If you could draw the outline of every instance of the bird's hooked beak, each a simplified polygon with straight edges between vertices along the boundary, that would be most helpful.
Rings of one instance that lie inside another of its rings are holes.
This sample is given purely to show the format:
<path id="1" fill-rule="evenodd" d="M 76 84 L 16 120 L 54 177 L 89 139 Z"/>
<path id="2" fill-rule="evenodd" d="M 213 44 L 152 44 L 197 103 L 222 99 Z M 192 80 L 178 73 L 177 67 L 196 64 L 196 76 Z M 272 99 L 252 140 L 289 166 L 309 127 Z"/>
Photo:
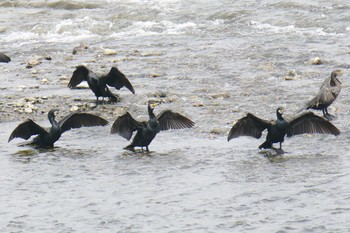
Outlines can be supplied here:
<path id="1" fill-rule="evenodd" d="M 278 109 L 278 113 L 281 115 L 283 115 L 284 112 L 284 108 L 283 107 L 279 107 Z"/>
<path id="2" fill-rule="evenodd" d="M 56 112 L 59 112 L 59 109 L 51 109 L 50 112 L 54 115 L 56 115 Z"/>
<path id="3" fill-rule="evenodd" d="M 151 109 L 153 109 L 158 105 L 161 103 L 150 101 L 149 100 L 149 105 Z"/>
<path id="4" fill-rule="evenodd" d="M 343 73 L 343 71 L 341 70 L 337 70 L 335 71 L 336 77 L 338 76 L 341 76 Z M 338 81 L 342 84 L 339 79 Z"/>

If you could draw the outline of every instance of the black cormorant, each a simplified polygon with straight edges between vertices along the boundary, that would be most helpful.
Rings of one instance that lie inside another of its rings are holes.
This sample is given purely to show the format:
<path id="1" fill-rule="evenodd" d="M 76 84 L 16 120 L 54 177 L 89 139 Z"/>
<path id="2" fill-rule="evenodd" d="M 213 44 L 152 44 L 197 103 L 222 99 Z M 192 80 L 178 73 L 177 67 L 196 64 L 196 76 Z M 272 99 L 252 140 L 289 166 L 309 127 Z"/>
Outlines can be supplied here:
<path id="1" fill-rule="evenodd" d="M 0 62 L 2 62 L 7 63 L 11 61 L 10 57 L 9 57 L 3 53 L 0 52 Z"/>
<path id="2" fill-rule="evenodd" d="M 331 73 L 330 77 L 326 78 L 321 87 L 317 95 L 307 103 L 306 108 L 307 109 L 309 109 L 322 110 L 324 117 L 328 119 L 328 120 L 332 120 L 334 117 L 333 115 L 329 114 L 327 109 L 335 100 L 339 94 L 341 90 L 341 83 L 338 79 L 337 76 L 342 74 L 342 70 L 335 70 Z"/>
<path id="3" fill-rule="evenodd" d="M 49 130 L 47 130 L 35 123 L 33 120 L 29 119 L 22 123 L 17 126 L 11 134 L 8 140 L 9 143 L 13 138 L 19 137 L 27 140 L 33 135 L 39 135 L 27 144 L 32 144 L 41 147 L 53 147 L 55 142 L 61 137 L 61 134 L 71 129 L 76 128 L 94 126 L 104 126 L 108 124 L 108 121 L 98 116 L 92 114 L 84 113 L 72 113 L 62 118 L 58 123 L 55 119 L 55 112 L 59 110 L 53 109 L 48 112 L 48 118 L 52 126 Z"/>
<path id="4" fill-rule="evenodd" d="M 316 115 L 311 112 L 308 112 L 296 117 L 290 121 L 286 121 L 283 117 L 284 107 L 279 107 L 276 112 L 277 116 L 277 121 L 267 121 L 259 118 L 250 113 L 236 122 L 231 129 L 228 136 L 228 141 L 234 138 L 241 136 L 249 136 L 254 137 L 258 139 L 262 136 L 262 132 L 266 129 L 268 131 L 265 142 L 259 146 L 259 149 L 268 149 L 272 148 L 273 143 L 280 143 L 280 149 L 282 149 L 282 143 L 286 134 L 288 138 L 289 137 L 300 134 L 306 134 L 304 133 L 313 134 L 317 133 L 324 134 L 328 134 L 339 135 L 340 131 L 332 124 L 328 121 Z"/>
<path id="5" fill-rule="evenodd" d="M 151 142 L 155 137 L 158 132 L 171 129 L 178 129 L 189 128 L 193 127 L 195 123 L 181 114 L 174 112 L 170 110 L 165 110 L 156 116 L 153 111 L 155 104 L 148 101 L 148 110 L 149 118 L 148 122 L 140 122 L 136 120 L 127 112 L 123 115 L 117 118 L 112 126 L 111 130 L 111 134 L 118 134 L 128 140 L 131 138 L 134 131 L 138 131 L 137 132 L 131 144 L 124 148 L 128 150 L 134 151 L 134 147 L 142 147 L 140 148 L 146 147 L 146 151 L 150 151 L 148 147 Z"/>
<path id="6" fill-rule="evenodd" d="M 108 87 L 109 86 L 115 87 L 118 90 L 125 86 L 127 88 L 134 94 L 135 94 L 134 88 L 127 78 L 126 78 L 124 74 L 119 71 L 117 67 L 112 67 L 108 74 L 99 76 L 92 71 L 86 67 L 80 64 L 73 73 L 73 74 L 68 85 L 69 88 L 74 88 L 83 81 L 87 81 L 90 88 L 94 93 L 97 99 L 95 104 L 98 104 L 99 97 L 108 97 L 112 101 L 118 101 L 118 96 L 110 91 Z"/>

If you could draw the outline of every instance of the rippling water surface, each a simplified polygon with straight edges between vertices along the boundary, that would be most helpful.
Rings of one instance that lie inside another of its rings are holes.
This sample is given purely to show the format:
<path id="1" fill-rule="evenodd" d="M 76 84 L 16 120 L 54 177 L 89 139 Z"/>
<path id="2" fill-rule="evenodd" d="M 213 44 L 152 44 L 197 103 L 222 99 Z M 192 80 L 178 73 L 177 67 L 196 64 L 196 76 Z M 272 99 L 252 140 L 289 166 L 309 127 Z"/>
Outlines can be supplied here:
<path id="1" fill-rule="evenodd" d="M 182 1 L 178 0 L 156 1 L 113 1 L 60 1 L 5 1 L 0 1 L 0 51 L 12 57 L 10 64 L 0 63 L 1 82 L 0 105 L 2 111 L 0 138 L 0 232 L 349 232 L 350 228 L 349 94 L 348 89 L 350 12 L 350 4 L 346 1 L 285 1 L 281 0 L 259 1 Z M 158 92 L 166 96 L 155 112 L 169 108 L 184 114 L 197 123 L 194 129 L 161 132 L 150 145 L 151 153 L 131 153 L 121 149 L 129 143 L 124 138 L 109 134 L 109 127 L 84 128 L 66 132 L 50 151 L 16 146 L 24 140 L 18 139 L 6 143 L 11 131 L 23 120 L 29 117 L 44 126 L 49 126 L 46 117 L 47 109 L 60 107 L 60 119 L 78 102 L 92 102 L 96 99 L 90 90 L 69 90 L 66 85 L 76 65 L 84 64 L 97 72 L 106 72 L 115 64 L 128 77 L 135 87 L 136 96 L 125 90 L 118 91 L 122 98 L 121 102 L 90 109 L 94 113 L 104 116 L 111 122 L 119 116 L 114 109 L 123 107 L 138 119 L 146 119 L 146 103 L 149 98 L 159 98 Z M 271 157 L 256 148 L 264 141 L 243 137 L 226 142 L 227 134 L 233 122 L 249 111 L 264 119 L 274 119 L 277 106 L 286 106 L 286 115 L 291 118 L 302 105 L 316 93 L 321 83 L 335 69 L 342 69 L 344 74 L 341 78 L 343 89 L 338 99 L 329 109 L 337 118 L 332 122 L 343 132 L 337 137 L 326 135 L 303 135 L 287 139 L 283 145 L 286 153 L 281 156 Z M 17 108 L 15 102 L 26 97 L 41 98 L 32 113 L 26 113 Z M 40 59 L 41 63 L 31 69 L 25 68 L 28 61 L 50 56 L 51 60 Z M 72 49 L 82 43 L 88 45 L 87 49 L 72 56 Z M 324 64 L 312 65 L 309 60 L 319 56 Z M 104 55 L 105 48 L 116 51 L 115 55 Z M 290 77 L 291 70 L 295 70 L 296 76 Z"/>

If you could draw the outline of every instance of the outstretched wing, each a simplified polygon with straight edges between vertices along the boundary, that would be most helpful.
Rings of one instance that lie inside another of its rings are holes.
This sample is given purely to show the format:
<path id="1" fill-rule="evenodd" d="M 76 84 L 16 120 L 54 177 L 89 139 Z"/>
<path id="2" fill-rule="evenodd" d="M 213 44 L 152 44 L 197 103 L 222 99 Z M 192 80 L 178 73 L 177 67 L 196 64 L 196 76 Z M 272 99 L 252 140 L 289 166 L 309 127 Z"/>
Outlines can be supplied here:
<path id="1" fill-rule="evenodd" d="M 261 137 L 263 131 L 271 125 L 272 124 L 268 121 L 264 120 L 257 117 L 252 114 L 248 113 L 247 116 L 244 117 L 240 119 L 234 124 L 229 133 L 228 138 L 229 142 L 232 138 L 236 138 L 240 136 L 250 136 L 258 139 L 259 138 Z"/>
<path id="2" fill-rule="evenodd" d="M 318 116 L 311 112 L 307 112 L 295 118 L 291 121 L 290 122 L 290 128 L 288 132 L 287 131 L 287 136 L 290 137 L 295 135 L 308 133 L 309 134 L 328 134 L 339 135 L 340 133 L 339 129 L 338 129 L 330 122 L 321 117 Z"/>
<path id="3" fill-rule="evenodd" d="M 113 134 L 117 134 L 123 137 L 129 141 L 132 136 L 133 132 L 147 124 L 145 122 L 141 122 L 137 121 L 127 112 L 123 115 L 118 117 L 112 125 L 110 133 Z"/>
<path id="4" fill-rule="evenodd" d="M 9 57 L 3 53 L 0 52 L 0 62 L 4 62 L 7 63 L 11 61 L 10 57 Z"/>
<path id="5" fill-rule="evenodd" d="M 108 121 L 98 116 L 92 114 L 86 113 L 73 113 L 68 115 L 61 119 L 58 123 L 61 129 L 62 133 L 71 129 L 76 128 L 84 127 L 97 126 L 104 126 L 108 124 Z"/>
<path id="6" fill-rule="evenodd" d="M 102 77 L 106 79 L 105 82 L 107 85 L 112 86 L 119 90 L 120 89 L 125 86 L 127 88 L 134 94 L 136 94 L 132 85 L 122 72 L 119 71 L 117 67 L 112 67 L 109 73 L 104 77 Z"/>
<path id="7" fill-rule="evenodd" d="M 68 82 L 68 87 L 71 88 L 73 88 L 80 84 L 81 82 L 89 80 L 88 79 L 88 77 L 90 70 L 86 67 L 82 65 L 81 65 L 77 67 L 75 71 L 74 71 L 69 83 Z"/>
<path id="8" fill-rule="evenodd" d="M 30 119 L 29 119 L 24 122 L 18 125 L 11 134 L 8 140 L 8 142 L 12 140 L 14 138 L 18 137 L 22 138 L 26 140 L 30 138 L 33 135 L 41 134 L 42 133 L 46 133 L 46 130 L 40 126 Z"/>
<path id="9" fill-rule="evenodd" d="M 160 125 L 160 130 L 165 131 L 163 130 L 175 129 L 192 128 L 195 124 L 195 123 L 186 117 L 178 113 L 174 112 L 173 112 L 170 110 L 165 110 L 163 111 L 157 115 L 157 119 Z"/>

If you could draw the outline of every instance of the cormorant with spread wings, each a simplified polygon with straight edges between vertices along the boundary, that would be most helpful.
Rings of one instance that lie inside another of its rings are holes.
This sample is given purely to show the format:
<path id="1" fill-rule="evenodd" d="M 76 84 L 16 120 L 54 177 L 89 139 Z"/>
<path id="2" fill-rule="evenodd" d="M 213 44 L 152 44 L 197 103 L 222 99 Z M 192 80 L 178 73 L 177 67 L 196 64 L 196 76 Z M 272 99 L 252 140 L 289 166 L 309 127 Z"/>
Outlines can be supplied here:
<path id="1" fill-rule="evenodd" d="M 127 112 L 123 115 L 117 118 L 112 126 L 111 130 L 111 134 L 117 134 L 129 140 L 130 140 L 134 131 L 138 131 L 137 132 L 131 144 L 124 148 L 128 150 L 134 151 L 134 147 L 142 147 L 140 148 L 146 147 L 146 151 L 150 151 L 149 150 L 148 146 L 159 132 L 164 130 L 175 129 L 192 128 L 195 123 L 186 117 L 178 113 L 174 112 L 170 110 L 165 110 L 156 116 L 153 112 L 155 104 L 150 101 L 148 103 L 148 110 L 149 118 L 148 122 L 140 122 L 136 120 Z"/>
<path id="2" fill-rule="evenodd" d="M 29 119 L 22 123 L 17 126 L 11 134 L 8 140 L 9 143 L 13 139 L 18 137 L 27 140 L 33 135 L 39 135 L 32 140 L 29 144 L 35 145 L 41 147 L 53 147 L 55 142 L 61 137 L 61 134 L 71 129 L 76 128 L 94 126 L 104 126 L 108 124 L 108 121 L 98 116 L 92 114 L 84 113 L 72 113 L 62 118 L 58 123 L 55 119 L 55 112 L 59 110 L 53 109 L 48 112 L 48 118 L 52 126 L 49 130 L 47 130 L 35 123 L 33 120 Z"/>
<path id="3" fill-rule="evenodd" d="M 90 88 L 94 93 L 96 97 L 96 104 L 98 104 L 99 97 L 108 97 L 110 100 L 115 102 L 118 101 L 118 95 L 114 94 L 109 90 L 108 86 L 114 87 L 119 90 L 123 87 L 127 88 L 135 95 L 135 91 L 132 85 L 122 72 L 119 71 L 117 67 L 112 67 L 108 74 L 99 76 L 92 71 L 86 67 L 80 64 L 73 73 L 73 74 L 68 85 L 69 88 L 74 88 L 82 82 L 86 80 Z"/>
<path id="4" fill-rule="evenodd" d="M 257 117 L 250 113 L 236 122 L 231 129 L 228 136 L 228 141 L 234 138 L 241 136 L 250 136 L 258 139 L 262 136 L 262 132 L 266 129 L 268 131 L 265 142 L 259 146 L 259 149 L 267 149 L 272 148 L 273 143 L 280 143 L 280 149 L 282 149 L 282 144 L 284 141 L 285 134 L 289 137 L 300 134 L 315 134 L 317 133 L 322 134 L 326 134 L 339 135 L 340 131 L 332 124 L 328 121 L 316 115 L 311 112 L 308 112 L 296 117 L 290 121 L 286 121 L 283 117 L 284 107 L 279 107 L 276 112 L 277 116 L 277 121 L 273 122 L 264 120 Z"/>

